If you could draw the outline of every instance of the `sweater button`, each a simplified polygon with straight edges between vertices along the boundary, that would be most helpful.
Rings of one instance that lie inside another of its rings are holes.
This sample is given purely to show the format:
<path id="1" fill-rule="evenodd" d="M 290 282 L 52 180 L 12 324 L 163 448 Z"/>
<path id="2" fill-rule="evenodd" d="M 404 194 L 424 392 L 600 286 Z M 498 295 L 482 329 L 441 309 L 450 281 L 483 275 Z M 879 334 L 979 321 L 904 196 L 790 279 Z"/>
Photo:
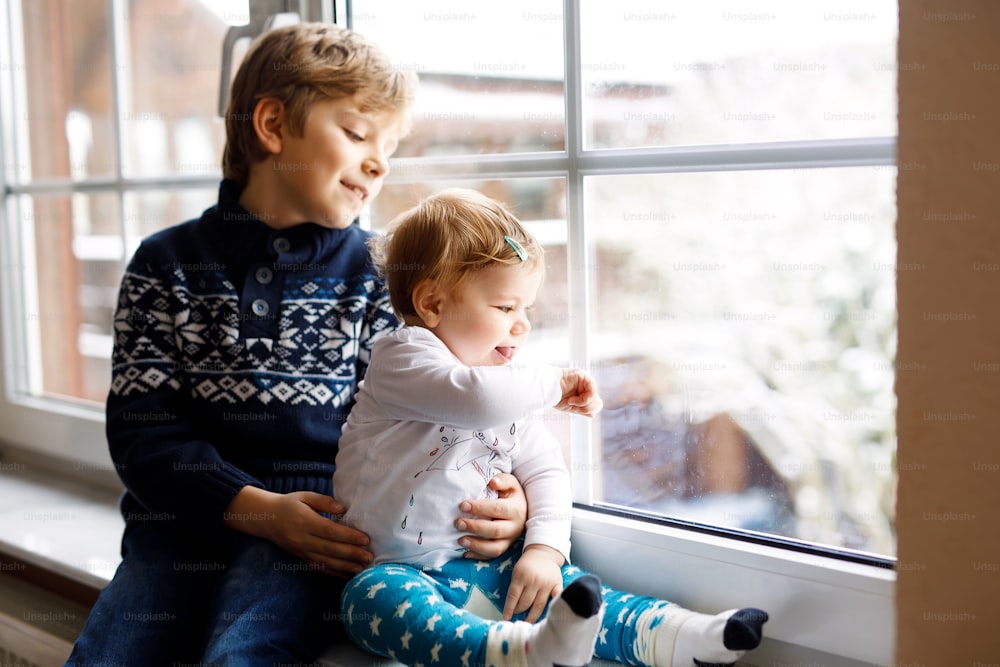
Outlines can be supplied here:
<path id="1" fill-rule="evenodd" d="M 283 253 L 288 252 L 291 248 L 290 242 L 287 238 L 283 237 L 278 237 L 273 240 L 272 246 L 275 251 L 279 253 Z"/>
<path id="2" fill-rule="evenodd" d="M 258 283 L 265 285 L 271 282 L 273 277 L 273 273 L 271 269 L 267 267 L 259 267 L 255 273 L 255 277 Z"/>
<path id="3" fill-rule="evenodd" d="M 261 299 L 257 299 L 252 302 L 251 307 L 254 314 L 261 317 L 266 316 L 269 312 L 269 304 L 265 300 Z"/>

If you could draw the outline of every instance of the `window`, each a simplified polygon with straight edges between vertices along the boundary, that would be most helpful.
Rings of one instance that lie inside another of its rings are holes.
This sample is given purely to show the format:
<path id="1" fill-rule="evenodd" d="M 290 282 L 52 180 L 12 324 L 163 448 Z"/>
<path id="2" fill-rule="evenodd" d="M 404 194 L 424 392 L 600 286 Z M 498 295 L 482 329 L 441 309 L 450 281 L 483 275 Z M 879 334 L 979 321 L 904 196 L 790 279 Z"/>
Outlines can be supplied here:
<path id="1" fill-rule="evenodd" d="M 353 3 L 353 24 L 395 54 L 399 66 L 417 70 L 422 82 L 413 134 L 399 149 L 385 193 L 372 206 L 371 222 L 376 228 L 425 193 L 453 184 L 477 188 L 508 202 L 545 243 L 549 267 L 529 350 L 541 361 L 586 366 L 597 376 L 607 408 L 592 425 L 553 417 L 549 424 L 569 449 L 579 512 L 574 521 L 574 556 L 614 585 L 717 610 L 740 605 L 748 593 L 777 608 L 800 607 L 769 630 L 775 639 L 824 651 L 822 656 L 777 650 L 759 659 L 812 661 L 829 653 L 867 662 L 888 662 L 892 652 L 895 452 L 895 145 L 896 3 L 874 3 L 714 2 L 510 2 L 502 4 L 369 0 Z M 819 617 L 834 624 L 823 638 L 812 630 Z"/>
<path id="2" fill-rule="evenodd" d="M 747 9 L 739 3 L 623 2 L 611 13 L 584 2 L 569 16 L 557 0 L 486 5 L 371 0 L 354 3 L 351 21 L 422 77 L 414 131 L 398 152 L 390 183 L 369 216 L 375 228 L 430 190 L 453 184 L 475 187 L 510 203 L 546 243 L 550 268 L 530 347 L 538 359 L 590 367 L 599 380 L 608 407 L 590 430 L 552 416 L 552 426 L 570 443 L 580 503 L 892 557 L 894 314 L 893 179 L 895 11 L 893 3 L 814 6 L 772 0 Z M 98 418 L 109 376 L 110 321 L 122 267 L 141 237 L 197 214 L 213 202 L 224 136 L 217 110 L 221 43 L 228 27 L 252 21 L 247 2 L 64 2 L 54 22 L 41 4 L 10 2 L 5 46 L 5 306 L 8 391 L 28 405 Z"/>
<path id="3" fill-rule="evenodd" d="M 539 359 L 588 366 L 599 380 L 607 407 L 589 432 L 575 432 L 572 459 L 581 504 L 782 538 L 862 554 L 893 556 L 895 273 L 894 257 L 895 11 L 894 3 L 799 3 L 675 2 L 569 3 L 571 16 L 560 1 L 474 5 L 447 1 L 414 3 L 374 0 L 354 4 L 353 25 L 396 53 L 398 66 L 416 69 L 422 78 L 414 132 L 400 149 L 389 186 L 370 216 L 376 228 L 425 193 L 448 184 L 478 187 L 510 203 L 546 242 L 550 269 L 531 347 Z"/>
<path id="4" fill-rule="evenodd" d="M 110 377 L 111 318 L 124 265 L 140 240 L 152 232 L 198 214 L 215 200 L 225 131 L 217 112 L 222 40 L 229 26 L 250 23 L 248 0 L 226 0 L 173 2 L 105 1 L 38 3 L 13 0 L 5 4 L 2 35 L 4 189 L 3 276 L 5 399 L 3 406 L 9 441 L 41 443 L 41 449 L 106 466 L 99 421 Z M 69 433 L 76 442 L 63 443 Z"/>
<path id="5" fill-rule="evenodd" d="M 378 42 L 422 80 L 412 136 L 399 148 L 387 186 L 363 222 L 377 228 L 424 194 L 453 184 L 476 188 L 509 203 L 545 244 L 549 267 L 529 348 L 535 359 L 588 367 L 597 377 L 608 408 L 591 424 L 550 415 L 550 425 L 568 447 L 578 504 L 596 510 L 576 526 L 575 544 L 625 543 L 636 573 L 653 562 L 682 567 L 706 587 L 688 586 L 689 603 L 721 604 L 725 596 L 699 597 L 714 583 L 770 590 L 773 580 L 745 579 L 775 543 L 789 549 L 787 594 L 823 599 L 854 593 L 833 577 L 858 573 L 856 560 L 891 568 L 895 436 L 892 384 L 895 368 L 895 270 L 894 237 L 896 6 L 891 0 L 809 3 L 670 0 L 460 2 L 456 0 L 320 2 L 294 2 L 310 19 L 340 17 Z M 4 439 L 108 471 L 100 407 L 109 383 L 110 321 L 121 271 L 141 237 L 198 214 L 215 200 L 224 130 L 217 115 L 221 41 L 231 25 L 257 27 L 287 4 L 281 0 L 98 0 L 43 3 L 10 0 L 0 18 L 0 115 L 4 161 L 0 289 Z M 865 572 L 877 590 L 863 592 L 838 622 L 858 637 L 833 630 L 813 646 L 870 661 L 887 659 L 892 581 Z M 739 566 L 715 567 L 737 544 Z M 794 618 L 775 637 L 798 641 Z M 704 542 L 678 542 L 703 533 Z"/>

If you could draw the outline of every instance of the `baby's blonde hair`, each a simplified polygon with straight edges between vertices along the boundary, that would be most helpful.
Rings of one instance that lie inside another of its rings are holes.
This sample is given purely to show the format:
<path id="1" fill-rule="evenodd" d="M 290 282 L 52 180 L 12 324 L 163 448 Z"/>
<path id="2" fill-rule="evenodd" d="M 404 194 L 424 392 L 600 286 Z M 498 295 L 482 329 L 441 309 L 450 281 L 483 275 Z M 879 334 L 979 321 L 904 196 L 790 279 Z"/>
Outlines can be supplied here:
<path id="1" fill-rule="evenodd" d="M 542 248 L 536 239 L 503 204 L 473 190 L 452 187 L 427 197 L 392 221 L 386 234 L 372 239 L 370 245 L 375 265 L 381 277 L 386 281 L 392 306 L 399 317 L 414 316 L 413 291 L 424 280 L 430 279 L 447 286 L 455 286 L 473 272 L 497 265 L 522 265 L 531 271 L 544 269 Z"/>

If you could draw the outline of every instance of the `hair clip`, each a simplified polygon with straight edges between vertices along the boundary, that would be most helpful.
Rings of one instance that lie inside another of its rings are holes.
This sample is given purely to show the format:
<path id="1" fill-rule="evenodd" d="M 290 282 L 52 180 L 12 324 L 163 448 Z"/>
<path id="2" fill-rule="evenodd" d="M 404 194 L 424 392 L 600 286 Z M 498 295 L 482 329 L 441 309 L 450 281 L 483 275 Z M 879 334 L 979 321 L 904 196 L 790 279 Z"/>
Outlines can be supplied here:
<path id="1" fill-rule="evenodd" d="M 528 256 L 526 252 L 519 242 L 516 241 L 509 236 L 504 236 L 504 240 L 512 247 L 522 262 L 527 260 Z"/>

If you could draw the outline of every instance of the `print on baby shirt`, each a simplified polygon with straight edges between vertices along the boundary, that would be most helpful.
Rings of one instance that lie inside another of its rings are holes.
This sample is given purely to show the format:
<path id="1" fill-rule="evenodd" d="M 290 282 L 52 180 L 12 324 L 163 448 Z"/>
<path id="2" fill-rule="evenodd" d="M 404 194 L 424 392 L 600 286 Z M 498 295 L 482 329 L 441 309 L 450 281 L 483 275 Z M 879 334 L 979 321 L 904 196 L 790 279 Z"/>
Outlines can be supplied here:
<path id="1" fill-rule="evenodd" d="M 437 508 L 437 500 L 450 486 L 462 479 L 461 490 L 472 490 L 470 483 L 481 485 L 479 495 L 454 497 L 497 498 L 497 493 L 486 485 L 498 472 L 511 472 L 513 459 L 517 454 L 519 443 L 516 433 L 516 423 L 512 423 L 509 429 L 509 438 L 497 435 L 491 430 L 469 432 L 443 426 L 439 427 L 437 433 L 440 440 L 434 443 L 428 454 L 432 459 L 428 465 L 414 474 L 414 478 L 422 478 L 415 485 L 409 497 L 400 526 L 401 530 L 408 532 L 419 546 L 423 544 L 425 524 L 415 525 L 410 520 L 410 511 L 419 511 L 424 489 L 430 489 L 435 501 L 431 506 Z M 441 523 L 440 515 L 426 517 L 430 522 Z M 465 551 L 460 547 L 456 547 L 456 552 Z"/>

